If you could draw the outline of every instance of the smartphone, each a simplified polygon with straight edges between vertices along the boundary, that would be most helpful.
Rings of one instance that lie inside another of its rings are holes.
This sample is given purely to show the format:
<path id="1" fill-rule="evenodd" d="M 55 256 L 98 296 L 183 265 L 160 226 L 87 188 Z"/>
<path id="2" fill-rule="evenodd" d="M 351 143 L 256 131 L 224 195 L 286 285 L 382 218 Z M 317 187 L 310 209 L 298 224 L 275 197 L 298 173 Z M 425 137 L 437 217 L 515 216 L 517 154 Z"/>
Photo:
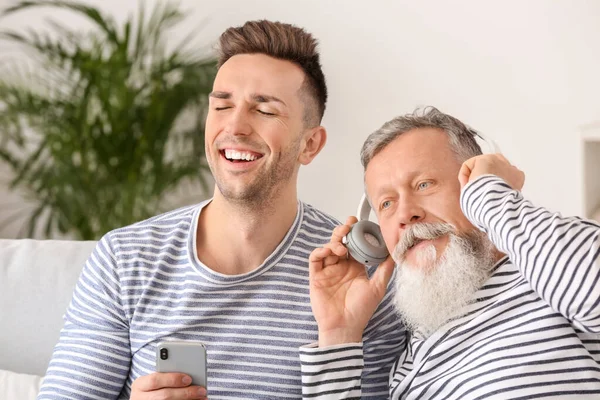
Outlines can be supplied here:
<path id="1" fill-rule="evenodd" d="M 207 388 L 207 356 L 205 344 L 195 341 L 162 341 L 157 345 L 156 352 L 156 372 L 176 372 L 188 374 L 192 379 L 192 385 L 201 386 Z"/>

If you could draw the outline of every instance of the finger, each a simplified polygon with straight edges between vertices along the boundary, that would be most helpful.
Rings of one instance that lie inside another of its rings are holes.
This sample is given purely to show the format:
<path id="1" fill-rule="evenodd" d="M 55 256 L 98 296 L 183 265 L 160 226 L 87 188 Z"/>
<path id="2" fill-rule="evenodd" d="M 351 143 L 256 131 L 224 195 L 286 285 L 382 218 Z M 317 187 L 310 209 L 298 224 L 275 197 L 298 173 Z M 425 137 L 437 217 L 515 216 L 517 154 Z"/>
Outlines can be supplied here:
<path id="1" fill-rule="evenodd" d="M 345 225 L 351 226 L 358 222 L 358 220 L 355 216 L 351 216 L 347 218 Z"/>
<path id="2" fill-rule="evenodd" d="M 518 174 L 518 186 L 517 190 L 522 190 L 525 180 L 525 176 L 524 172 L 518 169 L 517 168 Z"/>
<path id="3" fill-rule="evenodd" d="M 339 263 L 340 259 L 341 258 L 335 255 L 330 255 L 332 256 L 328 256 L 323 262 L 323 266 L 326 267 Z"/>
<path id="4" fill-rule="evenodd" d="M 474 167 L 474 160 L 472 159 L 468 159 L 470 160 L 465 161 L 462 165 L 458 175 L 458 179 L 462 189 L 468 182 L 470 176 L 472 172 L 472 168 Z"/>
<path id="5" fill-rule="evenodd" d="M 395 263 L 391 255 L 378 266 L 369 283 L 382 298 L 387 290 L 387 287 L 393 274 L 395 266 Z"/>
<path id="6" fill-rule="evenodd" d="M 189 386 L 191 383 L 191 379 L 188 375 L 180 373 L 157 373 L 159 372 L 137 378 L 132 385 L 132 390 L 135 389 L 144 392 L 152 391 L 164 388 L 179 388 Z"/>
<path id="7" fill-rule="evenodd" d="M 332 233 L 331 240 L 331 242 L 336 242 L 341 244 L 344 237 L 349 233 L 351 229 L 351 225 L 341 225 L 334 228 L 334 229 Z"/>
<path id="8" fill-rule="evenodd" d="M 192 399 L 196 400 L 201 399 L 206 399 L 206 389 L 202 387 L 198 386 L 189 386 L 191 387 L 173 389 L 173 388 L 159 390 L 160 393 L 153 393 L 157 398 L 172 399 Z"/>
<path id="9" fill-rule="evenodd" d="M 510 165 L 511 165 L 510 161 L 502 154 L 501 153 L 497 153 L 496 156 L 500 158 L 503 161 Z"/>
<path id="10" fill-rule="evenodd" d="M 332 254 L 331 249 L 325 247 L 321 248 L 317 248 L 310 254 L 309 259 L 309 275 L 312 275 L 322 270 L 324 265 L 323 262 L 326 258 Z"/>
<path id="11" fill-rule="evenodd" d="M 323 247 L 331 249 L 332 253 L 338 256 L 339 257 L 345 257 L 345 256 L 347 252 L 347 248 L 342 243 L 336 242 L 331 242 L 327 244 Z"/>

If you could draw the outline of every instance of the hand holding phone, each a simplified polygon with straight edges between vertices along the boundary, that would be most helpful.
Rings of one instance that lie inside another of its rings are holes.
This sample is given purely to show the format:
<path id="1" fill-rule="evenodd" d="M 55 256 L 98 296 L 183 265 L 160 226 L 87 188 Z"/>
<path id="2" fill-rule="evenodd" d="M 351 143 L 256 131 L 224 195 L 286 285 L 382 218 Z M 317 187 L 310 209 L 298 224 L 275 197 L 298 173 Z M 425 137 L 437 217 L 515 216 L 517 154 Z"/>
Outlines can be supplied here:
<path id="1" fill-rule="evenodd" d="M 129 399 L 132 400 L 147 400 L 159 398 L 180 399 L 190 399 L 203 400 L 207 399 L 207 392 L 204 387 L 191 385 L 192 379 L 187 374 L 173 372 L 169 373 L 161 373 L 157 372 L 149 375 L 139 377 L 133 382 Z"/>
<path id="2" fill-rule="evenodd" d="M 180 399 L 207 399 L 207 372 L 206 349 L 202 343 L 181 341 L 164 341 L 157 344 L 156 352 L 156 373 L 140 377 L 133 382 L 130 400 L 139 400 L 159 398 Z"/>
<path id="3" fill-rule="evenodd" d="M 156 355 L 156 368 L 157 372 L 177 372 L 189 375 L 192 379 L 191 384 L 206 388 L 207 384 L 207 359 L 206 348 L 203 343 L 190 341 L 163 341 L 157 344 Z"/>

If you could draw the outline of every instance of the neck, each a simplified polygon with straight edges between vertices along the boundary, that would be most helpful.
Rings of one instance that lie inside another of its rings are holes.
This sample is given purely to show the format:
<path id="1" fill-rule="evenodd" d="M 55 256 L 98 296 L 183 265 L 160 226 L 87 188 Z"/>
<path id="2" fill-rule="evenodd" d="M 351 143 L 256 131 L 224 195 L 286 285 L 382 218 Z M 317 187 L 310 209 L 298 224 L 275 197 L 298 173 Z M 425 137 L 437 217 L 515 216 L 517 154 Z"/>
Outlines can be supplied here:
<path id="1" fill-rule="evenodd" d="M 199 259 L 207 266 L 217 272 L 229 275 L 237 275 L 253 271 L 261 265 L 268 256 L 272 254 L 292 225 L 297 213 L 297 195 L 294 187 L 293 191 L 283 191 L 277 196 L 272 197 L 266 202 L 250 203 L 242 204 L 228 200 L 216 188 L 213 199 L 201 212 L 199 220 L 196 239 Z"/>

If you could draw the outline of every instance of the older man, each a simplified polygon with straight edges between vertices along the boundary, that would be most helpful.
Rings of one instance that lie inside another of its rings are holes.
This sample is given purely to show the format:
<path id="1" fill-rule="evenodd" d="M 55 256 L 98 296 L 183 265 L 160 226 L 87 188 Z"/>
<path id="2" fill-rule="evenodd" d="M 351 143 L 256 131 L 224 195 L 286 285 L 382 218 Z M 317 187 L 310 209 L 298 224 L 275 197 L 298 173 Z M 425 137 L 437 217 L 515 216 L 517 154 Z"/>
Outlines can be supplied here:
<path id="1" fill-rule="evenodd" d="M 592 221 L 564 217 L 531 204 L 520 193 L 525 175 L 499 154 L 483 155 L 474 139 L 474 132 L 456 119 L 433 108 L 391 120 L 368 138 L 362 149 L 366 191 L 380 223 L 386 244 L 392 254 L 370 280 L 356 261 L 346 258 L 347 251 L 340 241 L 357 219 L 352 218 L 334 231 L 331 242 L 310 255 L 311 302 L 319 327 L 319 344 L 302 349 L 304 393 L 315 398 L 359 398 L 361 394 L 360 372 L 363 365 L 361 333 L 383 295 L 397 263 L 395 308 L 410 331 L 390 375 L 390 399 L 479 399 L 600 398 L 600 226 Z"/>

